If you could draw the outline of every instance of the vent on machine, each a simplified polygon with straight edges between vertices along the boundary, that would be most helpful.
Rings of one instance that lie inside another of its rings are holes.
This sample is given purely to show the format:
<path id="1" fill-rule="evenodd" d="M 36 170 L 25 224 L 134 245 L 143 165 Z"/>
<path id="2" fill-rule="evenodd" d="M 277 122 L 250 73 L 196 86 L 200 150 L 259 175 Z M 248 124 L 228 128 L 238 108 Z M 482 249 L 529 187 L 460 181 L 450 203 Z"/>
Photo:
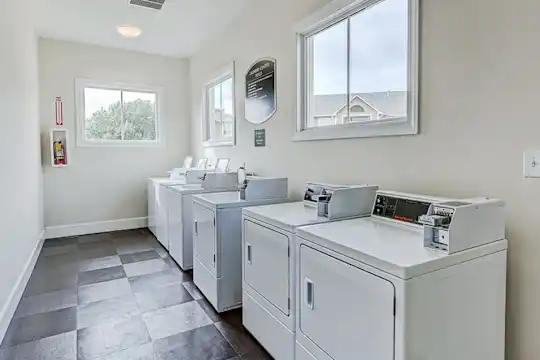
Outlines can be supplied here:
<path id="1" fill-rule="evenodd" d="M 131 0 L 128 2 L 132 5 L 134 5 L 149 8 L 157 10 L 161 10 L 164 4 L 165 0 Z"/>

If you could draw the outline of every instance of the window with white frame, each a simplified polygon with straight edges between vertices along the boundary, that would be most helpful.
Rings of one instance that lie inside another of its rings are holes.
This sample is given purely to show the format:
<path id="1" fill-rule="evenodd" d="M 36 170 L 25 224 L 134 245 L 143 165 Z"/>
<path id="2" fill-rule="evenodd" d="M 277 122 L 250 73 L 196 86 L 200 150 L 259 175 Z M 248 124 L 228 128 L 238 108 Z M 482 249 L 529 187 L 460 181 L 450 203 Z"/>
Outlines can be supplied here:
<path id="1" fill-rule="evenodd" d="M 416 134 L 418 126 L 417 111 L 418 21 L 418 0 L 335 0 L 297 25 L 298 49 L 298 113 L 295 140 L 309 140 Z"/>
<path id="2" fill-rule="evenodd" d="M 234 65 L 223 70 L 219 76 L 205 85 L 204 92 L 203 129 L 203 141 L 206 146 L 234 145 L 235 139 L 235 108 L 234 85 Z"/>
<path id="3" fill-rule="evenodd" d="M 102 82 L 85 79 L 76 79 L 77 132 L 77 142 L 79 146 L 155 146 L 160 144 L 161 137 L 160 110 L 162 89 L 157 87 L 137 86 L 121 83 Z"/>

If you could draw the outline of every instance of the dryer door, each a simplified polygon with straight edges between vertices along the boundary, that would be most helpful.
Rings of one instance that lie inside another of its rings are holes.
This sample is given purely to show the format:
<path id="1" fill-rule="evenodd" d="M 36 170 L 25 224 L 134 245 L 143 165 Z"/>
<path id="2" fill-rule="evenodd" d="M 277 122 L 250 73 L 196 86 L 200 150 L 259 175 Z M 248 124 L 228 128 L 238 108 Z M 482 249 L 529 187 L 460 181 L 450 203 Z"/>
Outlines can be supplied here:
<path id="1" fill-rule="evenodd" d="M 194 202 L 193 207 L 193 236 L 194 256 L 215 276 L 217 276 L 216 269 L 216 230 L 215 213 L 212 209 L 207 208 L 200 204 Z"/>
<path id="2" fill-rule="evenodd" d="M 392 283 L 324 253 L 304 245 L 300 248 L 300 312 L 299 321 L 300 331 L 334 360 L 364 359 L 375 360 L 394 360 L 394 302 L 395 290 Z"/>
<path id="3" fill-rule="evenodd" d="M 290 310 L 289 307 L 290 269 L 289 262 L 289 237 L 283 234 L 248 220 L 244 220 L 244 270 L 245 282 L 249 285 L 285 315 L 289 315 Z"/>

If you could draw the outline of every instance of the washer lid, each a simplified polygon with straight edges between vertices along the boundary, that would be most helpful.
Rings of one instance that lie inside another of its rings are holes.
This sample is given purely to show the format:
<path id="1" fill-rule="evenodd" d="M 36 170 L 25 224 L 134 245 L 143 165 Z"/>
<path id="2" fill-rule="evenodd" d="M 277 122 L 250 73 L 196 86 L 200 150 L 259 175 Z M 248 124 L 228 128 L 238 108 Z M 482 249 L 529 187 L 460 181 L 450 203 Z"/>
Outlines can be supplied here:
<path id="1" fill-rule="evenodd" d="M 371 217 L 365 218 L 340 221 L 302 227 L 297 230 L 297 236 L 333 250 L 344 255 L 403 279 L 408 279 L 506 249 L 508 240 L 501 240 L 450 255 L 430 249 L 424 247 L 423 230 L 414 228 L 404 225 L 391 223 Z"/>
<path id="2" fill-rule="evenodd" d="M 287 202 L 289 200 L 286 198 L 270 199 L 254 200 L 248 201 L 240 199 L 240 194 L 237 190 L 233 192 L 223 192 L 203 194 L 198 195 L 194 196 L 194 201 L 202 204 L 208 207 L 217 208 L 236 208 L 271 204 Z"/>
<path id="3" fill-rule="evenodd" d="M 148 179 L 155 183 L 162 185 L 181 185 L 186 183 L 186 180 L 184 179 L 179 179 L 161 178 L 152 178 Z"/>
<path id="4" fill-rule="evenodd" d="M 201 184 L 187 184 L 183 185 L 168 186 L 168 188 L 174 192 L 181 194 L 200 194 L 216 192 L 237 192 L 236 188 L 209 189 L 203 188 Z"/>
<path id="5" fill-rule="evenodd" d="M 261 221 L 272 225 L 292 233 L 296 232 L 296 228 L 300 226 L 310 225 L 327 222 L 331 221 L 325 217 L 318 217 L 316 208 L 311 206 L 307 206 L 302 202 L 293 202 L 291 203 L 287 203 L 267 205 L 247 208 L 243 209 L 243 214 Z"/>

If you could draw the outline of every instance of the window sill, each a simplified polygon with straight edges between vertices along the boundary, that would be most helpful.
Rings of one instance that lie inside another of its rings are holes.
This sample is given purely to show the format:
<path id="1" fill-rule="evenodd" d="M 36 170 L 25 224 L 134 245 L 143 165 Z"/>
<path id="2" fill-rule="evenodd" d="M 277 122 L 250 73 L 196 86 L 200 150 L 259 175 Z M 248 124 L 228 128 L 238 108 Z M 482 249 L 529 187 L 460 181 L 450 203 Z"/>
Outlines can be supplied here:
<path id="1" fill-rule="evenodd" d="M 214 140 L 204 141 L 202 145 L 204 146 L 202 147 L 218 147 L 235 146 L 235 141 L 231 139 L 232 140 Z"/>
<path id="2" fill-rule="evenodd" d="M 77 140 L 77 147 L 82 148 L 160 148 L 165 147 L 164 142 L 144 141 L 97 141 Z"/>
<path id="3" fill-rule="evenodd" d="M 412 124 L 405 119 L 401 120 L 383 121 L 370 121 L 350 123 L 345 125 L 327 126 L 306 129 L 296 132 L 293 137 L 292 141 L 306 141 L 329 140 L 356 138 L 363 138 L 389 136 L 414 135 L 419 133 L 416 124 Z"/>

